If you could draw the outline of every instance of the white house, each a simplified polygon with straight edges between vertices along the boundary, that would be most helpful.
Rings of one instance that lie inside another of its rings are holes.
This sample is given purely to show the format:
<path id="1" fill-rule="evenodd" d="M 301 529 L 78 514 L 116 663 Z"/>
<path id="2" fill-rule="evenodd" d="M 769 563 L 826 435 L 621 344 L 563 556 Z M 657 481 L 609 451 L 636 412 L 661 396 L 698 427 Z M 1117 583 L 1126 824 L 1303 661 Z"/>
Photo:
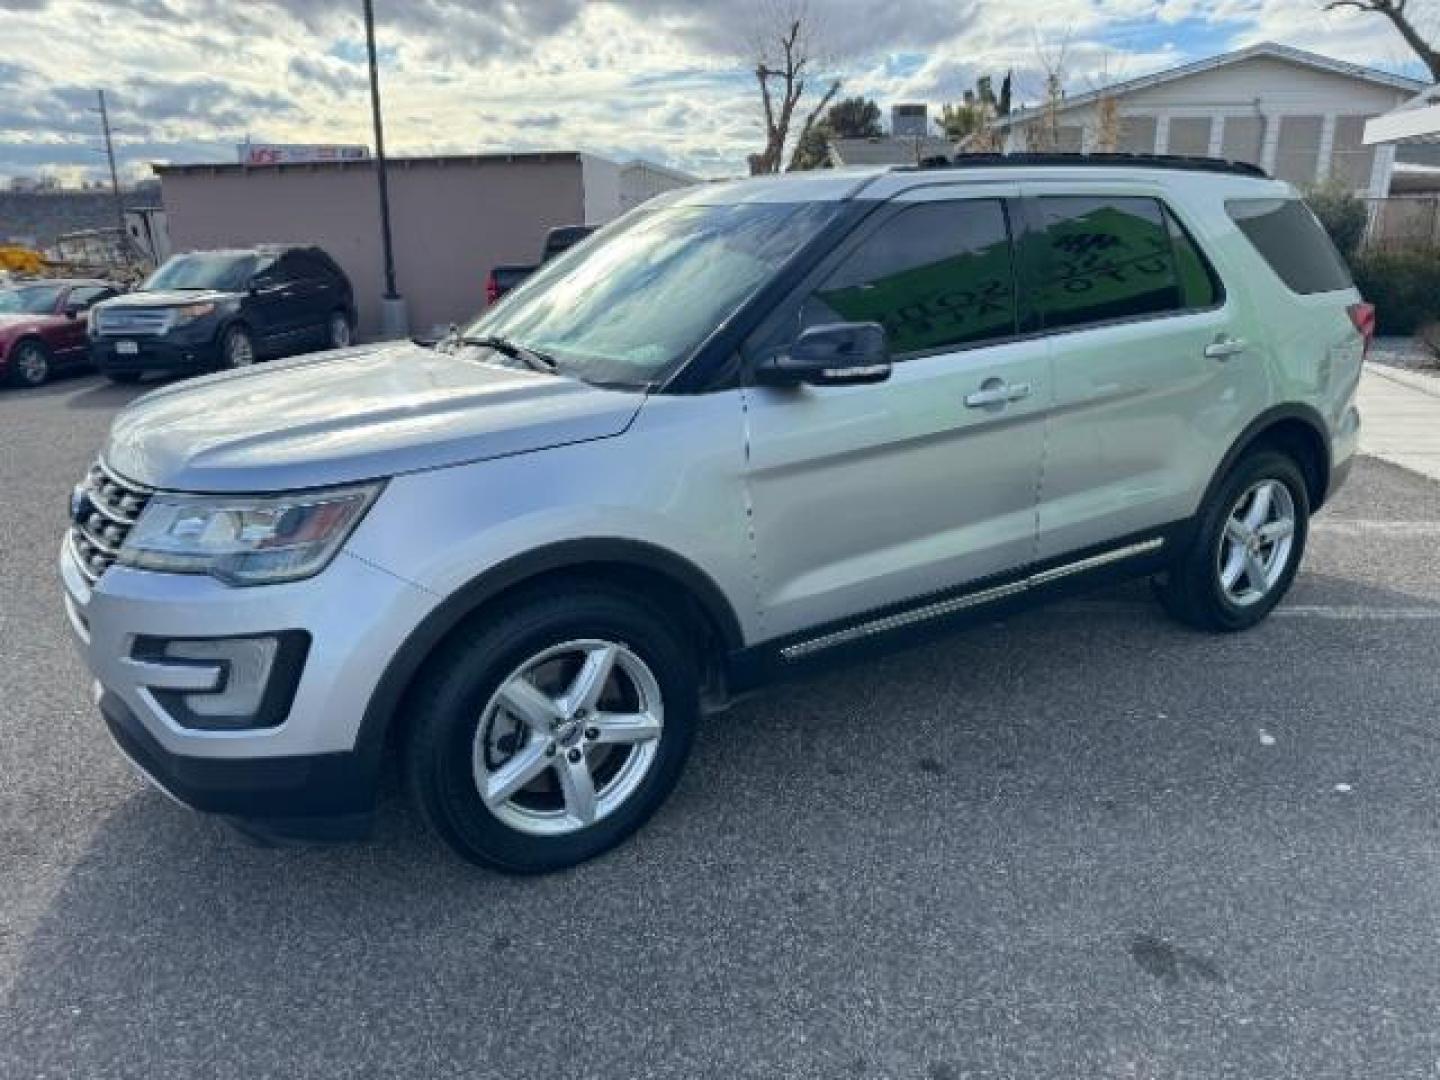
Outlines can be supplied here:
<path id="1" fill-rule="evenodd" d="M 1425 88 L 1420 81 L 1273 43 L 1264 43 L 1064 99 L 1057 110 L 1058 150 L 1087 153 L 1096 143 L 1097 105 L 1109 97 L 1116 101 L 1120 118 L 1119 151 L 1218 157 L 1255 163 L 1277 178 L 1304 185 L 1336 178 L 1373 197 L 1388 195 L 1396 156 L 1394 145 L 1368 145 L 1363 138 L 1367 122 L 1400 106 Z M 1006 133 L 1006 150 L 1027 150 L 1027 139 L 1045 114 L 1038 107 L 1015 112 L 997 123 Z"/>

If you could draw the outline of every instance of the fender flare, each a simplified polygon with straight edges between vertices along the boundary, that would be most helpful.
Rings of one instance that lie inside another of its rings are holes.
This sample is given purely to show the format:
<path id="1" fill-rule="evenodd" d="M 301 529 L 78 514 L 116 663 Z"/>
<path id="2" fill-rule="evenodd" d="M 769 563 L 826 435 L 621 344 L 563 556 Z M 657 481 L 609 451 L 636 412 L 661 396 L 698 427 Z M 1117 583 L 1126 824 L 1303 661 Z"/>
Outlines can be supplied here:
<path id="1" fill-rule="evenodd" d="M 440 602 L 416 627 L 390 659 L 367 704 L 355 741 L 355 750 L 377 770 L 394 714 L 415 675 L 437 646 L 457 626 L 486 603 L 518 584 L 545 574 L 599 564 L 619 564 L 663 576 L 693 599 L 718 631 L 727 653 L 743 648 L 743 635 L 739 620 L 722 590 L 708 574 L 680 555 L 646 542 L 615 538 L 589 538 L 554 543 L 514 556 L 480 573 Z"/>
<path id="2" fill-rule="evenodd" d="M 1328 494 L 1333 464 L 1333 446 L 1328 427 L 1319 411 L 1304 403 L 1295 402 L 1275 406 L 1263 412 L 1252 421 L 1233 442 L 1215 470 L 1199 505 L 1206 505 L 1219 485 L 1237 461 L 1276 424 L 1287 421 L 1298 421 L 1310 429 L 1324 448 L 1323 460 L 1317 462 L 1322 473 L 1316 478 L 1320 495 L 1312 507 L 1312 511 L 1320 508 Z"/>

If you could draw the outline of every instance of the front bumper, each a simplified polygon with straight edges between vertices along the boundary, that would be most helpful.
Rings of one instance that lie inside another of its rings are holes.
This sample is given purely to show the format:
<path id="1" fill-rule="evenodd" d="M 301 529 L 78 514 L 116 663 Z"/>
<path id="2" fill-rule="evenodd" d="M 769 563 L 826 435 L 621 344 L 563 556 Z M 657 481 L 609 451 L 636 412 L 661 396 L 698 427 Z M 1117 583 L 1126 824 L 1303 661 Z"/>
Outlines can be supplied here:
<path id="1" fill-rule="evenodd" d="M 91 361 L 104 372 L 126 373 L 188 371 L 217 366 L 220 360 L 219 345 L 211 338 L 188 339 L 179 335 L 168 335 L 164 337 L 91 337 L 89 345 Z M 134 342 L 137 351 L 133 354 L 117 352 L 117 344 L 122 341 Z"/>
<path id="2" fill-rule="evenodd" d="M 196 810 L 273 823 L 275 832 L 291 833 L 286 822 L 363 815 L 374 807 L 382 747 L 359 743 L 360 723 L 383 670 L 403 641 L 434 604 L 429 593 L 342 551 L 324 572 L 303 582 L 235 589 L 207 577 L 110 568 L 93 587 L 84 578 L 67 541 L 59 558 L 65 606 L 83 656 L 96 680 L 99 707 L 116 744 L 158 787 Z M 292 629 L 307 630 L 311 640 L 289 709 L 280 722 L 267 727 L 218 730 L 189 727 L 166 706 L 152 663 L 136 661 L 136 641 L 157 639 L 234 638 L 278 633 Z"/>

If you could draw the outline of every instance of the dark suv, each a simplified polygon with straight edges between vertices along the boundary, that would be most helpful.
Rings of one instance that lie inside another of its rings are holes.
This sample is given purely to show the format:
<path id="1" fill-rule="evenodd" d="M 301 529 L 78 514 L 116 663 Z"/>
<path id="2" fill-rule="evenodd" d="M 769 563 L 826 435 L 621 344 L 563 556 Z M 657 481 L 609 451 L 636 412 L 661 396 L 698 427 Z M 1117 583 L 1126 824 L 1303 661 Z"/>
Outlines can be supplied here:
<path id="1" fill-rule="evenodd" d="M 351 343 L 356 319 L 352 286 L 342 270 L 323 250 L 313 246 L 264 246 L 251 249 L 194 252 L 171 257 L 135 292 L 94 306 L 89 321 L 91 358 L 114 381 L 133 382 L 144 372 L 175 372 L 247 366 L 260 359 L 320 349 L 345 347 Z"/>

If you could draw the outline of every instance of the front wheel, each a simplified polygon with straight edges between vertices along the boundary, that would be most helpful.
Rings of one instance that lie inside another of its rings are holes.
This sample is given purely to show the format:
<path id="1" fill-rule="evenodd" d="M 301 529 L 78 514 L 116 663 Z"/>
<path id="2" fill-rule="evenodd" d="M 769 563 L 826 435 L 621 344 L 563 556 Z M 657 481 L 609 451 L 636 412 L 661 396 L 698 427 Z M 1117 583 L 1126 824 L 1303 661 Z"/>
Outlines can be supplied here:
<path id="1" fill-rule="evenodd" d="M 1286 595 L 1297 573 L 1308 535 L 1309 503 L 1306 483 L 1293 459 L 1276 451 L 1262 451 L 1243 458 L 1202 508 L 1194 539 L 1175 565 L 1155 582 L 1156 595 L 1167 612 L 1181 622 L 1202 629 L 1225 633 L 1246 629 L 1263 620 Z"/>
<path id="2" fill-rule="evenodd" d="M 48 380 L 50 373 L 50 355 L 44 345 L 37 341 L 24 341 L 17 346 L 10 360 L 9 376 L 13 385 L 26 388 L 40 387 Z"/>
<path id="3" fill-rule="evenodd" d="M 422 814 L 437 834 L 463 858 L 508 872 L 535 873 L 563 869 L 603 853 L 636 831 L 670 794 L 688 755 L 698 711 L 696 664 L 684 640 L 664 615 L 629 595 L 596 586 L 533 595 L 508 610 L 460 631 L 431 663 L 419 694 L 407 754 L 407 780 Z"/>
<path id="4" fill-rule="evenodd" d="M 236 369 L 251 366 L 256 358 L 253 341 L 248 331 L 242 326 L 233 326 L 226 330 L 221 342 L 221 356 L 223 365 L 227 368 Z"/>

